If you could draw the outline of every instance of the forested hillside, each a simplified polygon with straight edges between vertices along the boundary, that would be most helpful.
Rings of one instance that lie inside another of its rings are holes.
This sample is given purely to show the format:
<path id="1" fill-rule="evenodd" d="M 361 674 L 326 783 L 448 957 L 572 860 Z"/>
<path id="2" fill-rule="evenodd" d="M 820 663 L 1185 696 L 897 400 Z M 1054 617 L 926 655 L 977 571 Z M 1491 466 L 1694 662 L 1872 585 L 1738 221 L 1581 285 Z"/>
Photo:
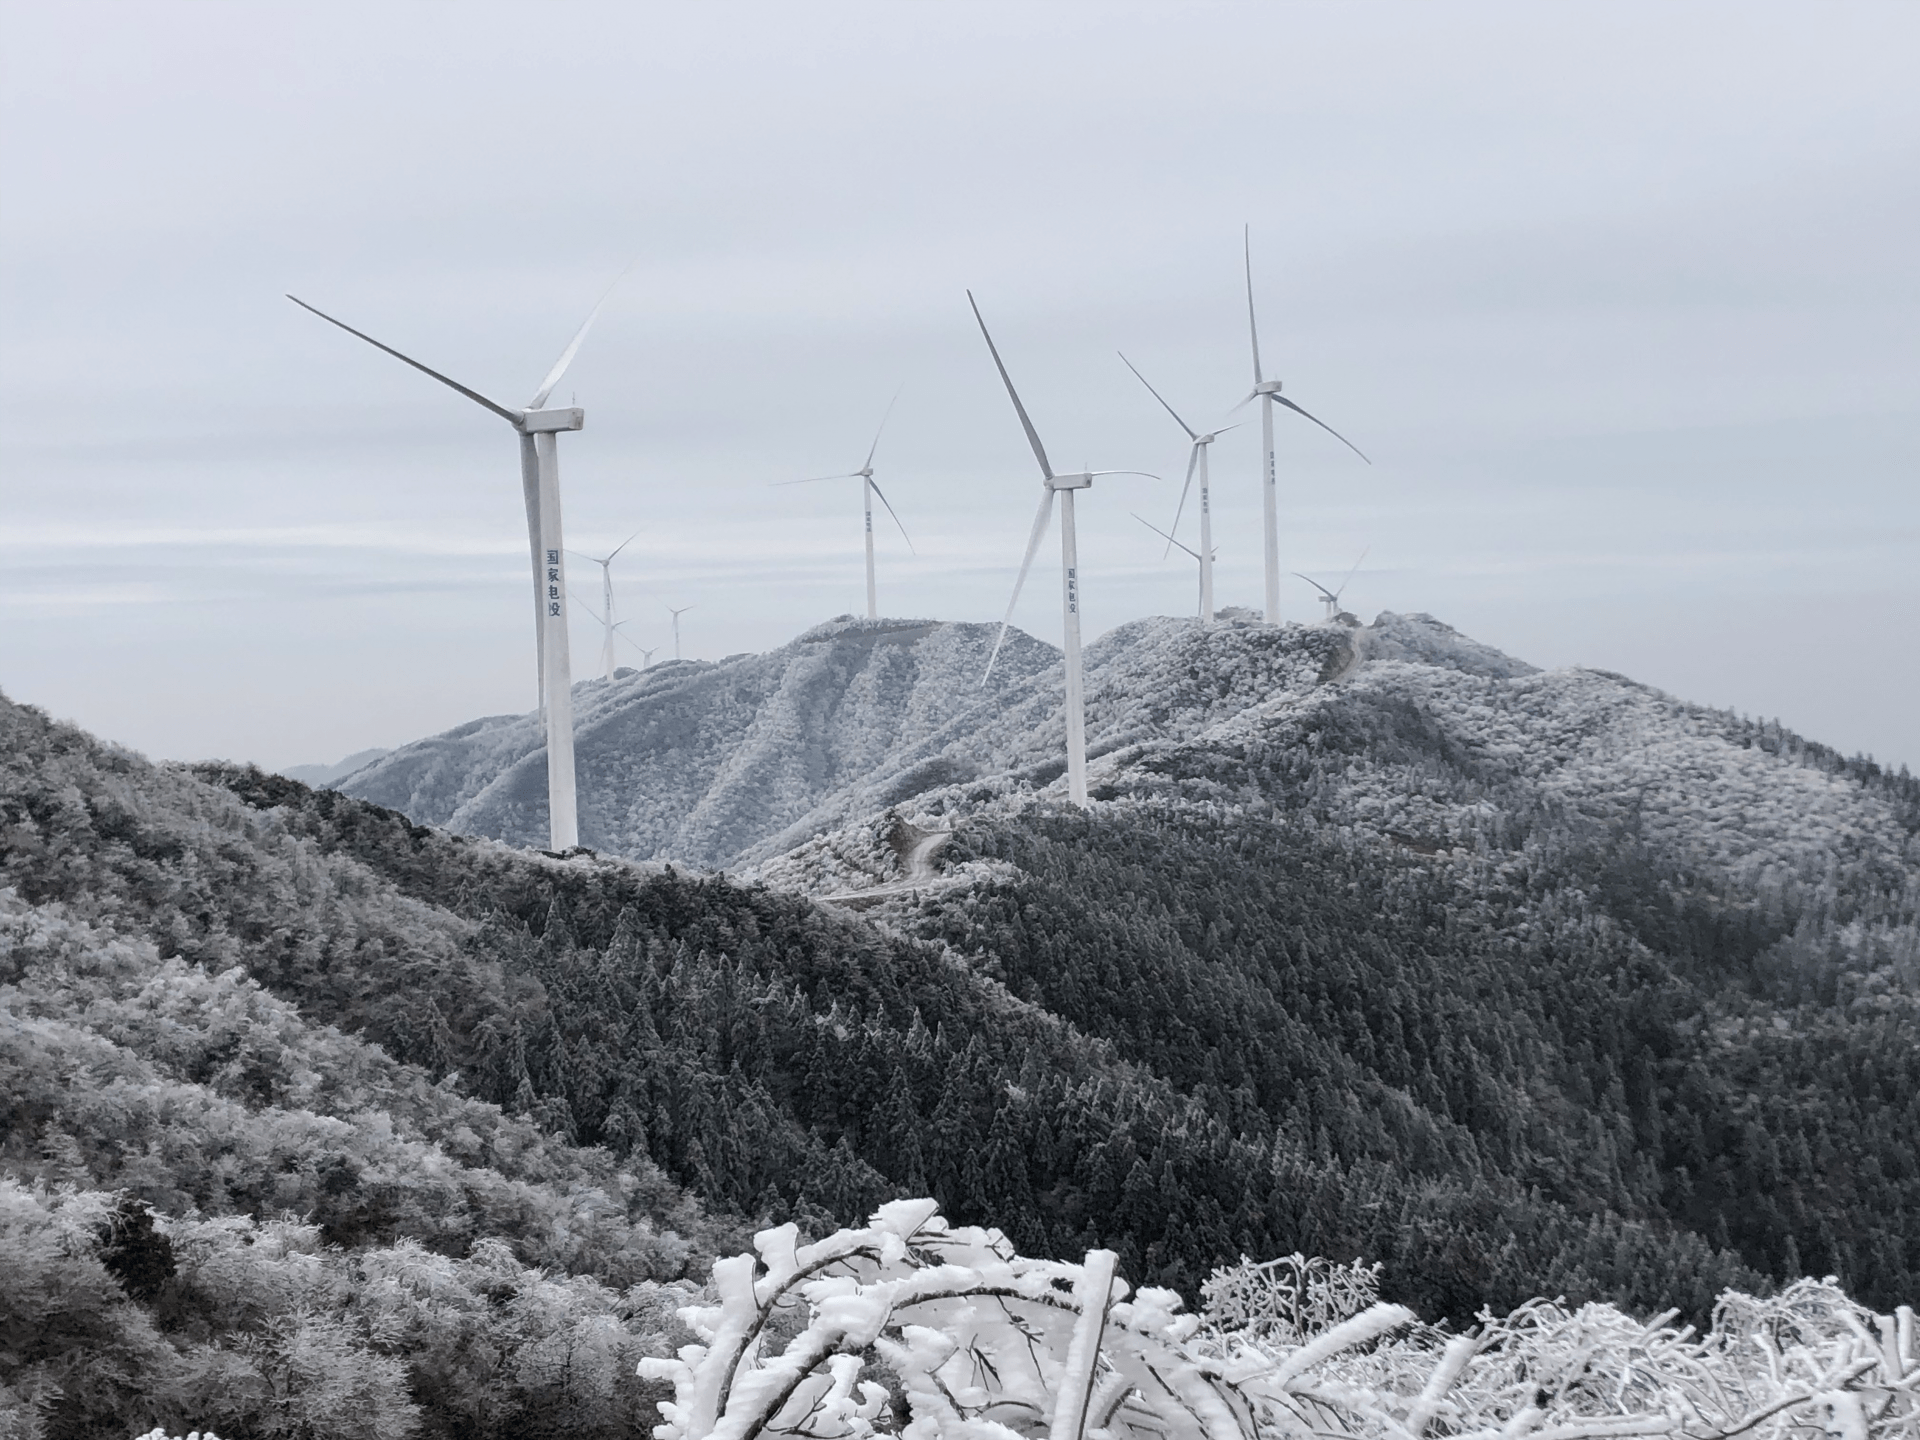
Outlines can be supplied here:
<path id="1" fill-rule="evenodd" d="M 995 1223 L 1032 1256 L 1115 1248 L 1129 1277 L 1193 1294 L 1215 1264 L 1297 1251 L 1384 1262 L 1383 1293 L 1437 1321 L 1556 1294 L 1705 1317 L 1718 1293 L 1829 1271 L 1880 1309 L 1920 1292 L 1920 975 L 1914 855 L 1920 786 L 1782 734 L 1586 671 L 1542 675 L 1426 622 L 1267 637 L 1148 622 L 1109 651 L 1093 812 L 1054 803 L 1044 767 L 981 775 L 915 792 L 919 825 L 950 830 L 934 880 L 881 893 L 864 912 L 672 866 L 518 851 L 247 768 L 158 766 L 0 701 L 0 1166 L 0 1383 L 55 1436 L 99 1434 L 140 1393 L 153 1416 L 254 1435 L 302 1355 L 345 1378 L 326 1406 L 362 1406 L 366 1435 L 640 1434 L 652 1420 L 631 1359 L 680 1343 L 674 1286 L 768 1221 L 822 1234 L 895 1196 L 930 1194 L 957 1223 Z M 796 846 L 762 873 L 817 890 L 900 877 L 899 822 L 882 813 Z M 927 741 L 991 762 L 1000 720 Z"/>

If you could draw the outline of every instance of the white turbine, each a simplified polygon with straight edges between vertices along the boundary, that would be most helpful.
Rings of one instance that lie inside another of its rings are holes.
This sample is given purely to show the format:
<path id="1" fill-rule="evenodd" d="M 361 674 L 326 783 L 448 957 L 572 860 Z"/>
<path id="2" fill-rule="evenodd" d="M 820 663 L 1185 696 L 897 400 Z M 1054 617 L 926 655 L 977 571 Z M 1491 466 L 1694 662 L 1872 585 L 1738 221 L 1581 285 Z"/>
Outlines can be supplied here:
<path id="1" fill-rule="evenodd" d="M 1277 404 L 1294 411 L 1334 436 L 1370 465 L 1371 461 L 1346 438 L 1281 394 L 1282 381 L 1264 379 L 1260 361 L 1251 277 L 1250 226 L 1244 236 L 1249 319 L 1254 381 L 1254 387 L 1241 405 L 1260 397 L 1262 418 L 1265 617 L 1268 624 L 1279 623 L 1279 562 L 1275 450 L 1273 434 L 1273 407 Z"/>
<path id="2" fill-rule="evenodd" d="M 579 407 L 541 409 L 565 373 L 614 287 L 610 285 L 563 351 L 523 410 L 506 407 L 289 294 L 296 304 L 444 384 L 512 424 L 520 436 L 523 487 L 533 571 L 538 670 L 547 744 L 550 849 L 563 852 L 578 845 L 578 831 L 563 536 L 557 456 L 557 433 L 582 429 L 585 415 Z"/>
<path id="3" fill-rule="evenodd" d="M 1075 518 L 1075 491 L 1090 487 L 1097 475 L 1136 474 L 1157 478 L 1144 471 L 1108 470 L 1061 474 L 1054 473 L 1040 439 L 1014 387 L 970 291 L 968 299 L 1041 471 L 1045 489 L 1006 614 L 981 681 L 984 687 L 1003 642 L 1031 564 L 1049 522 L 1056 495 L 1060 497 L 1061 516 L 1066 739 L 1068 754 L 1069 797 L 1076 806 L 1088 806 L 1085 743 L 1085 725 Z"/>
<path id="4" fill-rule="evenodd" d="M 610 568 L 614 559 L 638 535 L 636 531 L 604 558 L 581 554 L 586 559 L 601 566 L 603 574 L 602 600 L 603 615 L 594 617 L 603 625 L 603 660 L 605 679 L 613 680 L 616 667 L 614 655 L 614 637 L 617 625 L 614 619 L 615 610 Z"/>
<path id="5" fill-rule="evenodd" d="M 874 495 L 878 496 L 899 529 L 910 550 L 917 554 L 903 524 L 874 479 L 873 462 L 877 447 L 893 405 L 890 401 L 863 466 L 854 472 L 774 483 L 786 485 L 853 478 L 860 478 L 863 482 L 867 615 L 869 619 L 878 618 L 872 506 Z"/>
<path id="6" fill-rule="evenodd" d="M 605 628 L 610 638 L 616 635 L 642 654 L 644 670 L 650 666 L 653 651 L 640 646 L 629 636 L 624 633 L 624 628 L 630 621 L 619 621 L 609 624 L 608 620 L 575 594 L 573 597 L 576 604 L 596 622 Z M 614 670 L 618 667 L 610 667 L 606 677 L 610 682 L 614 677 Z"/>
<path id="7" fill-rule="evenodd" d="M 674 648 L 674 657 L 676 661 L 681 659 L 681 642 L 679 616 L 695 606 L 689 605 L 676 608 L 668 606 L 672 617 L 672 629 Z"/>
<path id="8" fill-rule="evenodd" d="M 1120 358 L 1190 437 L 1191 447 L 1185 482 L 1171 529 L 1176 532 L 1185 501 L 1197 474 L 1199 489 L 1201 547 L 1198 552 L 1190 551 L 1199 560 L 1200 580 L 1200 619 L 1210 621 L 1214 613 L 1213 592 L 1213 564 L 1216 552 L 1212 543 L 1209 471 L 1209 448 L 1220 433 L 1238 426 L 1225 426 L 1216 431 L 1203 434 L 1195 431 L 1173 408 L 1122 353 Z M 1169 540 L 1168 554 L 1173 545 L 1180 544 L 1171 533 L 1149 526 Z"/>
<path id="9" fill-rule="evenodd" d="M 1320 598 L 1327 608 L 1324 620 L 1331 621 L 1339 612 L 1339 601 L 1370 549 L 1366 547 L 1337 590 L 1329 591 L 1318 582 L 1299 572 L 1293 572 L 1297 578 L 1303 579 L 1318 592 Z"/>
<path id="10" fill-rule="evenodd" d="M 1201 554 L 1173 537 L 1169 532 L 1161 530 L 1135 512 L 1131 512 L 1134 518 L 1169 542 L 1167 549 L 1163 556 L 1173 548 L 1179 548 L 1199 562 L 1201 576 L 1199 606 L 1199 615 L 1203 622 L 1211 618 L 1209 587 L 1208 579 L 1211 557 L 1203 558 Z"/>

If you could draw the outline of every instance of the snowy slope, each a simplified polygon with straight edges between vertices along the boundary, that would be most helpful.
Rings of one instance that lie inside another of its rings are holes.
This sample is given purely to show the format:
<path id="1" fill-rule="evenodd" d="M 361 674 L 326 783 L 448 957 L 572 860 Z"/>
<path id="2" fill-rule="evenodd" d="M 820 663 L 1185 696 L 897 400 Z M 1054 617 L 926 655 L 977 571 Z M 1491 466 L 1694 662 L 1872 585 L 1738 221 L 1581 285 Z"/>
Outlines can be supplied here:
<path id="1" fill-rule="evenodd" d="M 1305 813 L 1362 841 L 1401 846 L 1447 865 L 1521 865 L 1529 847 L 1610 844 L 1629 835 L 1637 852 L 1747 892 L 1845 873 L 1856 905 L 1868 889 L 1884 898 L 1888 917 L 1920 906 L 1920 812 L 1907 785 L 1774 728 L 1687 703 L 1608 672 L 1575 668 L 1545 673 L 1472 640 L 1427 616 L 1383 614 L 1369 627 L 1217 625 L 1202 631 L 1193 620 L 1145 620 L 1104 637 L 1090 666 L 1091 794 L 1106 805 L 1171 801 L 1248 814 Z M 769 883 L 827 894 L 857 893 L 903 880 L 886 821 L 870 819 L 833 829 L 780 855 L 763 850 L 755 873 Z M 1065 796 L 1057 780 L 1036 798 L 1019 781 L 1037 751 L 1058 755 L 1059 729 L 1037 718 L 1026 742 L 1005 743 L 997 781 L 926 792 L 901 812 L 920 826 L 952 826 Z M 1036 677 L 1021 697 L 1037 707 L 1047 677 Z M 954 868 L 956 884 L 976 878 L 965 866 Z M 1053 777 L 1035 766 L 1023 778 Z"/>
<path id="2" fill-rule="evenodd" d="M 884 795 L 887 780 L 929 735 L 997 702 L 1028 676 L 1057 664 L 1057 652 L 1016 632 L 1010 635 L 989 687 L 980 684 L 995 627 L 918 621 L 868 621 L 843 618 L 809 630 L 776 652 L 719 662 L 671 662 L 574 687 L 582 843 L 616 854 L 717 865 L 801 820 L 827 798 L 855 789 Z M 543 844 L 546 831 L 545 759 L 535 715 L 488 717 L 402 748 L 349 778 L 347 792 L 403 811 L 418 820 L 525 844 Z M 910 777 L 902 783 L 912 792 L 925 786 Z M 953 777 L 926 772 L 930 784 Z"/>
<path id="3" fill-rule="evenodd" d="M 1533 822 L 1588 834 L 1627 832 L 1665 858 L 1743 885 L 1805 874 L 1824 863 L 1920 877 L 1913 815 L 1887 789 L 1862 783 L 1870 769 L 1776 729 L 1691 704 L 1609 672 L 1579 668 L 1540 672 L 1456 634 L 1429 617 L 1384 615 L 1354 636 L 1359 660 L 1339 683 L 1257 705 L 1185 742 L 1145 747 L 1102 776 L 1111 794 L 1274 800 L 1311 755 L 1315 809 L 1331 822 L 1356 824 L 1418 849 L 1472 848 Z"/>
<path id="4" fill-rule="evenodd" d="M 583 844 L 635 858 L 733 867 L 775 855 L 822 832 L 933 791 L 980 780 L 1042 789 L 1065 770 L 1059 651 L 1016 630 L 1009 631 L 989 684 L 980 684 L 996 626 L 843 618 L 811 629 L 780 650 L 719 663 L 678 662 L 575 686 L 576 742 Z M 1144 742 L 1189 736 L 1272 695 L 1308 689 L 1351 659 L 1345 631 L 1161 619 L 1134 622 L 1102 637 L 1087 652 L 1088 747 L 1095 756 Z M 341 789 L 430 823 L 529 845 L 543 843 L 546 827 L 544 754 L 534 716 L 496 716 L 401 748 L 348 778 Z"/>
<path id="5" fill-rule="evenodd" d="M 1807 872 L 1822 856 L 1896 877 L 1916 872 L 1912 817 L 1833 754 L 1727 714 L 1687 704 L 1606 671 L 1539 671 L 1422 615 L 1383 614 L 1367 627 L 1152 618 L 1119 627 L 1087 648 L 1087 704 L 1092 793 L 1102 800 L 1159 799 L 1297 810 L 1426 853 L 1484 851 L 1541 824 L 1599 834 L 1624 825 L 1666 857 L 1741 884 Z M 1058 651 L 1012 631 L 990 686 L 979 686 L 993 626 L 839 620 L 814 628 L 778 651 L 716 665 L 682 663 L 576 687 L 584 842 L 627 856 L 750 869 L 769 881 L 831 894 L 899 880 L 886 811 L 938 825 L 1063 795 L 1064 736 Z M 544 833 L 544 760 L 532 716 L 490 718 L 403 748 L 348 779 L 346 791 L 463 831 L 537 844 Z"/>

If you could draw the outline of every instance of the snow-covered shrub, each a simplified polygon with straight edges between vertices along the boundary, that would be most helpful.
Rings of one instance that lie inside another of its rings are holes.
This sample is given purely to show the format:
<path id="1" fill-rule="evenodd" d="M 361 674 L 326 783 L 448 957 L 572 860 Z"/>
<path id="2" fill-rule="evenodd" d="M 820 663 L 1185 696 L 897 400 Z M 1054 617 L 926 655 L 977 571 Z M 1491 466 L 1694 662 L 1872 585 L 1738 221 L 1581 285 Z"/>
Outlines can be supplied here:
<path id="1" fill-rule="evenodd" d="M 679 1312 L 700 1341 L 640 1366 L 641 1375 L 674 1384 L 657 1440 L 758 1440 L 761 1434 L 854 1440 L 897 1429 L 907 1440 L 1311 1440 L 1348 1436 L 1376 1440 L 1608 1440 L 1649 1435 L 1689 1440 L 1920 1440 L 1920 1369 L 1911 1308 L 1878 1317 L 1854 1304 L 1831 1282 L 1802 1281 L 1770 1299 L 1728 1292 L 1706 1337 L 1663 1316 L 1643 1323 L 1606 1304 L 1569 1308 L 1539 1300 L 1455 1335 L 1375 1299 L 1376 1267 L 1294 1258 L 1218 1271 L 1207 1289 L 1219 1311 L 1188 1315 L 1172 1290 L 1134 1291 L 1115 1277 L 1113 1252 L 1093 1250 L 1080 1265 L 1019 1257 L 997 1230 L 949 1226 L 926 1199 L 884 1205 L 867 1225 L 800 1248 L 792 1225 L 760 1233 L 756 1251 L 715 1263 L 712 1303 Z M 898 1396 L 865 1372 L 876 1361 L 899 1387 Z M 793 1336 L 776 1355 L 767 1340 L 775 1331 Z"/>
<path id="2" fill-rule="evenodd" d="M 1312 1335 L 1335 1326 L 1377 1303 L 1381 1266 L 1356 1260 L 1345 1265 L 1297 1254 L 1257 1263 L 1244 1256 L 1238 1264 L 1217 1269 L 1200 1289 L 1207 1322 L 1220 1332 L 1285 1344 L 1299 1344 Z"/>

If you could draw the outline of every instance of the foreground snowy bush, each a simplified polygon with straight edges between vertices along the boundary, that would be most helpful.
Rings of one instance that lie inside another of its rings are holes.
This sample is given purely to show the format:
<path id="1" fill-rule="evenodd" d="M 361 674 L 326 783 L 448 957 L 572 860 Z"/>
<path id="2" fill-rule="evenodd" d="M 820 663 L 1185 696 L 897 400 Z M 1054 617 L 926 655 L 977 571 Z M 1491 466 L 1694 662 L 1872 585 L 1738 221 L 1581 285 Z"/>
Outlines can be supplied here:
<path id="1" fill-rule="evenodd" d="M 1297 1258 L 1220 1271 L 1208 1285 L 1209 1313 L 1194 1316 L 1169 1289 L 1127 1290 L 1106 1250 L 1075 1264 L 1018 1257 L 998 1231 L 950 1226 L 929 1199 L 885 1205 L 867 1225 L 800 1248 L 792 1225 L 760 1233 L 756 1251 L 714 1264 L 714 1302 L 679 1312 L 698 1339 L 673 1358 L 641 1361 L 640 1374 L 674 1384 L 657 1440 L 755 1440 L 764 1433 L 828 1440 L 899 1430 L 910 1440 L 1080 1440 L 1239 1440 L 1347 1435 L 1392 1440 L 1597 1440 L 1656 1435 L 1701 1440 L 1833 1436 L 1837 1440 L 1920 1438 L 1920 1378 L 1912 1309 L 1875 1317 L 1828 1283 L 1803 1280 L 1771 1299 L 1726 1293 L 1707 1336 L 1674 1326 L 1670 1315 L 1643 1323 L 1606 1304 L 1569 1309 L 1539 1300 L 1459 1335 L 1420 1324 L 1406 1308 L 1377 1302 L 1374 1269 Z"/>

